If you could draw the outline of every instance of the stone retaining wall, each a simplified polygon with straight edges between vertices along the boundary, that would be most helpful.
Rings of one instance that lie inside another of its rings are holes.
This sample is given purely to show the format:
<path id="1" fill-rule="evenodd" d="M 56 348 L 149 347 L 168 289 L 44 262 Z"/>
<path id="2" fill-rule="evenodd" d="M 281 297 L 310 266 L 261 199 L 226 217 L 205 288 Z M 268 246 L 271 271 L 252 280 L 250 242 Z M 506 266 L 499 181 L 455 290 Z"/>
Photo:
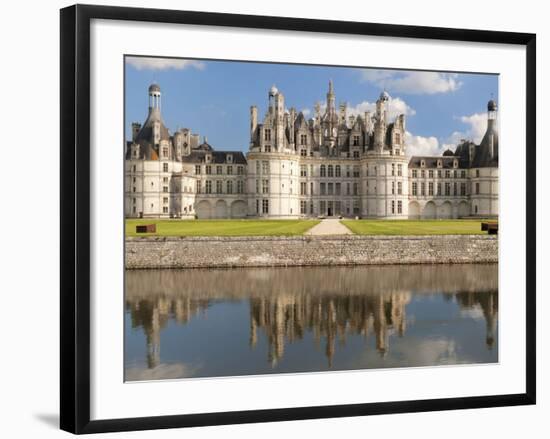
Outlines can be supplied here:
<path id="1" fill-rule="evenodd" d="M 498 262 L 498 240 L 496 236 L 480 235 L 403 236 L 372 236 L 342 235 L 336 236 L 258 237 L 126 237 L 126 269 L 156 268 L 189 268 L 212 267 L 222 268 L 239 267 L 290 266 L 347 265 L 420 264 Z"/>

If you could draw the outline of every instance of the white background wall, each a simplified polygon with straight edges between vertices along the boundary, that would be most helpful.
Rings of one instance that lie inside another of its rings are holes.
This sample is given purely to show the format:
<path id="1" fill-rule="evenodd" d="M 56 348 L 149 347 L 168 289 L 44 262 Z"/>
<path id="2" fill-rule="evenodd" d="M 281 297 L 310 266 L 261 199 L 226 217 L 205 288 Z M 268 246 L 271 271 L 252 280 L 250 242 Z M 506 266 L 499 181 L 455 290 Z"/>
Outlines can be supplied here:
<path id="1" fill-rule="evenodd" d="M 58 270 L 59 155 L 58 151 L 59 53 L 59 28 L 58 9 L 71 3 L 57 0 L 48 2 L 30 1 L 6 2 L 1 15 L 2 66 L 0 70 L 2 93 L 0 108 L 3 135 L 2 152 L 0 227 L 3 234 L 0 246 L 2 259 L 0 283 L 2 311 L 0 321 L 2 338 L 0 352 L 0 435 L 7 437 L 59 437 L 65 434 L 57 430 L 58 408 Z M 197 1 L 99 1 L 106 4 L 331 19 L 532 32 L 538 33 L 538 119 L 539 123 L 538 152 L 538 226 L 550 216 L 545 194 L 550 188 L 542 176 L 542 162 L 550 160 L 550 154 L 542 147 L 549 142 L 542 128 L 545 115 L 543 102 L 550 102 L 549 89 L 545 78 L 549 77 L 548 57 L 550 38 L 543 1 L 525 0 L 519 5 L 515 2 L 465 0 L 451 3 L 396 0 L 389 2 L 315 2 L 315 9 L 305 2 L 281 0 L 273 2 L 207 0 Z M 543 259 L 544 244 L 549 245 L 549 231 L 539 227 L 538 269 L 539 361 L 539 402 L 538 406 L 354 418 L 208 428 L 104 435 L 111 437 L 156 437 L 216 438 L 220 437 L 263 438 L 311 436 L 326 438 L 345 435 L 379 437 L 463 438 L 467 437 L 547 437 L 550 429 L 546 418 L 550 407 L 548 374 L 541 373 L 548 365 L 548 334 L 550 326 L 542 311 L 548 307 L 549 301 L 542 293 L 549 288 L 549 278 L 543 271 L 548 265 L 548 255 Z"/>

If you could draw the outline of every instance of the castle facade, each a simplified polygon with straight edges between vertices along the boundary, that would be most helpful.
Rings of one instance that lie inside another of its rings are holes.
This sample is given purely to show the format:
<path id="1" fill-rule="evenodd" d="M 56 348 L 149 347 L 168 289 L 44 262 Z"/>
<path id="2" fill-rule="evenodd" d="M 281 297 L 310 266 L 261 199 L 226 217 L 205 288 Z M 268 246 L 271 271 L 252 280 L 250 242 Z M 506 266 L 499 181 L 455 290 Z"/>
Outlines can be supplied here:
<path id="1" fill-rule="evenodd" d="M 480 144 L 465 140 L 454 151 L 448 150 L 440 156 L 407 156 L 405 114 L 398 115 L 393 121 L 388 118 L 388 94 L 384 91 L 377 100 L 375 111 L 357 115 L 348 114 L 346 103 L 337 107 L 334 87 L 330 80 L 325 105 L 316 104 L 314 117 L 309 119 L 293 108 L 286 110 L 284 95 L 274 85 L 268 92 L 268 108 L 260 122 L 257 106 L 250 107 L 250 144 L 246 156 L 240 151 L 217 151 L 206 141 L 186 128 L 171 134 L 161 119 L 161 88 L 155 84 L 149 86 L 149 112 L 145 123 L 132 123 L 132 140 L 126 143 L 125 168 L 125 215 L 129 218 L 244 218 L 250 217 L 287 218 L 336 216 L 388 219 L 488 217 L 498 216 L 498 154 L 497 103 L 492 100 L 488 102 L 487 130 Z"/>

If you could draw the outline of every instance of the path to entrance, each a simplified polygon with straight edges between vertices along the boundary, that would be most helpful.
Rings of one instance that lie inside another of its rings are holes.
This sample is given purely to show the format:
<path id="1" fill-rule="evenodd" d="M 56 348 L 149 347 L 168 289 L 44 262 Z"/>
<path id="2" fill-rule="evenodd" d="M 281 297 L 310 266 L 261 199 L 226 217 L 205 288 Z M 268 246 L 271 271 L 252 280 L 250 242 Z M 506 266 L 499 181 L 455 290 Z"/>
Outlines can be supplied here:
<path id="1" fill-rule="evenodd" d="M 337 219 L 323 219 L 321 222 L 309 230 L 304 234 L 309 235 L 333 235 L 352 234 L 352 232 L 346 227 Z"/>

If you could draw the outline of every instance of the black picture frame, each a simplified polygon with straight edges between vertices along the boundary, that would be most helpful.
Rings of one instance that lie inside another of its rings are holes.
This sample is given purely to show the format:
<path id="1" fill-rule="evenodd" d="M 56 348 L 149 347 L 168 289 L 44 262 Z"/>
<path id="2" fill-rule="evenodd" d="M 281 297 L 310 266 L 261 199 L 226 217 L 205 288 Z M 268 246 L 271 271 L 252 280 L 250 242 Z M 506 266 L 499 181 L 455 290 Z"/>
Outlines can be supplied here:
<path id="1" fill-rule="evenodd" d="M 60 428 L 75 434 L 168 428 L 341 417 L 536 404 L 536 317 L 535 313 L 536 263 L 536 34 L 351 22 L 167 10 L 80 5 L 76 5 L 60 10 L 60 62 L 61 206 L 60 336 L 61 341 L 60 358 Z M 90 22 L 94 19 L 170 23 L 342 34 L 507 44 L 526 46 L 526 143 L 527 147 L 526 216 L 526 392 L 516 394 L 325 406 L 143 417 L 138 418 L 90 420 L 90 123 Z"/>

